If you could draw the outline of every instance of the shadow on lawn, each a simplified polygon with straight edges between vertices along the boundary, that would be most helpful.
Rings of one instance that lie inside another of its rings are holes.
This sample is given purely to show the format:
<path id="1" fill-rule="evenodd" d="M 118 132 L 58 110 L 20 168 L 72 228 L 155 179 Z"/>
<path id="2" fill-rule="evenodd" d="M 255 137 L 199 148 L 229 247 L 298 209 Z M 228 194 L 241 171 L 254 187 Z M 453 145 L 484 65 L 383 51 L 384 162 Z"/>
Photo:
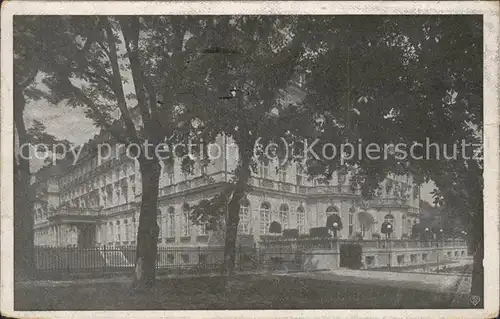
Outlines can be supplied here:
<path id="1" fill-rule="evenodd" d="M 231 287 L 227 292 L 224 277 L 213 277 L 170 279 L 158 281 L 156 289 L 138 294 L 131 291 L 126 283 L 114 283 L 83 285 L 64 287 L 23 288 L 15 290 L 15 310 L 21 311 L 76 310 L 197 310 L 261 309 L 386 309 L 448 308 L 454 295 L 434 293 L 417 290 L 340 282 L 324 281 L 283 276 L 249 276 L 237 276 L 232 282 Z"/>

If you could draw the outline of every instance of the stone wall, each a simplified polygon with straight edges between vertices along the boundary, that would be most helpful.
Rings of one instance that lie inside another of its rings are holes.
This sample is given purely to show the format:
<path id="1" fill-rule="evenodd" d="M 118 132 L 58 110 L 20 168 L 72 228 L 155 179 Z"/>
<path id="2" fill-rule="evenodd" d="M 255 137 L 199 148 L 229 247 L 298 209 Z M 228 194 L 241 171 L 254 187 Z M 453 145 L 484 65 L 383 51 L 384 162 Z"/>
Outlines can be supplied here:
<path id="1" fill-rule="evenodd" d="M 284 262 L 299 264 L 302 270 L 323 269 L 336 269 L 340 267 L 340 245 L 350 243 L 359 243 L 362 247 L 362 268 L 384 268 L 390 266 L 391 268 L 420 266 L 450 263 L 468 257 L 465 241 L 424 242 L 403 240 L 379 241 L 335 241 L 328 239 L 310 239 L 308 240 L 295 240 L 269 241 L 261 243 L 261 253 L 268 259 L 272 257 L 281 257 Z"/>

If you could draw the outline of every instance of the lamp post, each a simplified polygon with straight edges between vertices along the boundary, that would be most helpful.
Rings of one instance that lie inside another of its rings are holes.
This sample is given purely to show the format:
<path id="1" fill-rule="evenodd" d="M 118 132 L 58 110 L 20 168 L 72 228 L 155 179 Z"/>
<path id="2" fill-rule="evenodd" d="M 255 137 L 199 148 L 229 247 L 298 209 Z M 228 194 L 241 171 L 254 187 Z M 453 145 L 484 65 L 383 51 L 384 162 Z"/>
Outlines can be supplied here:
<path id="1" fill-rule="evenodd" d="M 385 220 L 382 224 L 381 228 L 381 232 L 386 235 L 386 243 L 388 246 L 388 252 L 389 254 L 388 259 L 389 265 L 388 264 L 389 271 L 391 268 L 392 254 L 391 247 L 391 242 L 389 241 L 390 237 L 391 232 L 392 234 L 393 228 L 393 227 L 391 223 L 387 220 Z"/>
<path id="2" fill-rule="evenodd" d="M 439 273 L 439 257 L 440 253 L 439 246 L 439 242 L 442 238 L 443 229 L 439 229 L 439 237 L 436 243 L 436 245 L 437 251 L 436 249 L 437 255 L 437 263 L 436 272 Z"/>
<path id="3" fill-rule="evenodd" d="M 392 247 L 391 241 L 388 242 L 389 248 L 389 271 L 391 270 L 392 258 Z M 392 231 L 392 226 L 389 222 L 387 225 L 387 230 L 388 230 L 387 234 L 389 239 L 390 239 L 390 235 Z"/>

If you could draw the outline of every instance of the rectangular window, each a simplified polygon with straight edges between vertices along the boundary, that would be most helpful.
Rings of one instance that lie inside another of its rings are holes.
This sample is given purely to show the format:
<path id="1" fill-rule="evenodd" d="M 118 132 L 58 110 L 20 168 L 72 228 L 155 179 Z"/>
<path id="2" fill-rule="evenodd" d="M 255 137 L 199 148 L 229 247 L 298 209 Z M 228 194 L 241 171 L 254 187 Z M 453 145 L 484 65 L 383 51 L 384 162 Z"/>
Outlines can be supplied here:
<path id="1" fill-rule="evenodd" d="M 289 227 L 289 221 L 288 210 L 281 210 L 280 213 L 280 221 L 282 228 L 282 230 L 290 228 Z"/>
<path id="2" fill-rule="evenodd" d="M 190 262 L 190 255 L 188 254 L 181 254 L 181 258 L 183 263 L 185 264 L 189 264 Z"/>
<path id="3" fill-rule="evenodd" d="M 279 181 L 282 182 L 286 182 L 287 178 L 286 173 L 286 169 L 287 171 L 286 167 L 281 167 L 278 172 Z"/>
<path id="4" fill-rule="evenodd" d="M 109 235 L 108 239 L 108 242 L 110 242 L 114 241 L 114 233 L 113 224 L 111 221 L 108 226 L 108 231 L 109 229 L 108 233 Z"/>
<path id="5" fill-rule="evenodd" d="M 241 205 L 239 214 L 240 220 L 238 227 L 238 232 L 242 234 L 249 234 L 249 228 L 250 214 L 249 210 L 250 210 L 249 206 L 243 205 Z"/>
<path id="6" fill-rule="evenodd" d="M 268 233 L 270 225 L 270 211 L 268 210 L 261 210 L 260 214 L 260 218 L 261 234 L 263 234 L 263 235 Z"/>
<path id="7" fill-rule="evenodd" d="M 204 265 L 206 265 L 207 261 L 207 257 L 209 257 L 205 254 L 200 254 L 199 257 L 199 264 Z"/>
<path id="8" fill-rule="evenodd" d="M 135 175 L 131 175 L 130 178 L 130 183 L 132 191 L 132 196 L 136 195 L 135 194 L 136 187 L 135 180 Z"/>
<path id="9" fill-rule="evenodd" d="M 168 216 L 167 235 L 167 237 L 175 237 L 175 212 L 170 211 Z"/>
<path id="10" fill-rule="evenodd" d="M 124 229 L 125 227 L 124 235 L 125 241 L 129 241 L 130 234 L 129 233 L 129 227 L 130 225 L 128 224 L 128 220 L 124 220 Z"/>
<path id="11" fill-rule="evenodd" d="M 173 172 L 172 173 L 168 173 L 168 180 L 170 184 L 170 185 L 175 184 L 175 176 Z"/>
<path id="12" fill-rule="evenodd" d="M 349 236 L 352 236 L 354 227 L 353 228 L 354 222 L 354 210 L 352 206 L 349 210 L 348 221 Z"/>
<path id="13" fill-rule="evenodd" d="M 374 265 L 375 257 L 373 256 L 367 256 L 366 259 L 366 263 L 369 267 L 370 266 Z"/>
<path id="14" fill-rule="evenodd" d="M 161 216 L 158 216 L 157 219 L 157 224 L 159 227 L 159 231 L 157 240 L 159 241 L 157 242 L 161 242 L 162 238 L 162 220 Z"/>
<path id="15" fill-rule="evenodd" d="M 303 175 L 304 177 L 304 170 L 301 166 L 297 165 L 297 174 L 296 172 L 295 177 L 297 184 L 298 185 L 302 185 L 304 180 Z"/>
<path id="16" fill-rule="evenodd" d="M 269 164 L 262 163 L 260 167 L 260 173 L 262 178 L 269 178 Z"/>
<path id="17" fill-rule="evenodd" d="M 185 237 L 190 236 L 190 227 L 189 212 L 184 212 L 183 215 L 183 236 Z"/>
<path id="18" fill-rule="evenodd" d="M 198 233 L 200 236 L 204 236 L 208 234 L 207 233 L 206 225 L 199 225 L 198 228 Z"/>
<path id="19" fill-rule="evenodd" d="M 305 229 L 305 216 L 303 211 L 298 211 L 297 214 L 297 222 L 299 233 L 304 233 Z"/>
<path id="20" fill-rule="evenodd" d="M 136 240 L 138 231 L 138 219 L 134 218 L 132 220 L 132 225 L 133 223 L 132 227 L 133 231 L 132 240 Z"/>

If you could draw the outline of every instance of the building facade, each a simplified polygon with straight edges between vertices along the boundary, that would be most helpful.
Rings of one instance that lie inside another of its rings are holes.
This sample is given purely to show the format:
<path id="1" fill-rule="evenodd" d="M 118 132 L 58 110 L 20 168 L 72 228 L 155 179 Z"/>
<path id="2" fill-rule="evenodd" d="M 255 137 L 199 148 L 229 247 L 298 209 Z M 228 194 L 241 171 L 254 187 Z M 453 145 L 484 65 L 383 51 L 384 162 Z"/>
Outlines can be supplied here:
<path id="1" fill-rule="evenodd" d="M 141 197 L 141 176 L 137 160 L 127 157 L 125 146 L 114 144 L 97 152 L 99 145 L 110 145 L 111 136 L 104 131 L 84 145 L 78 162 L 74 165 L 63 161 L 55 166 L 43 168 L 36 175 L 35 185 L 39 195 L 35 207 L 35 245 L 59 246 L 135 245 L 138 226 Z M 240 207 L 239 235 L 252 236 L 257 244 L 261 236 L 268 234 L 270 223 L 277 220 L 284 229 L 298 229 L 300 233 L 307 234 L 312 227 L 324 227 L 329 214 L 338 214 L 344 227 L 336 234 L 343 239 L 356 236 L 371 239 L 374 234 L 380 234 L 381 223 L 390 221 L 394 228 L 392 237 L 400 238 L 410 234 L 413 225 L 419 221 L 419 187 L 415 186 L 411 176 L 390 176 L 383 182 L 375 199 L 364 202 L 359 191 L 350 189 L 351 173 L 335 173 L 326 185 L 315 179 L 309 180 L 300 166 L 294 164 L 278 169 L 278 163 L 260 164 L 250 179 L 250 188 Z M 224 136 L 219 136 L 213 145 L 210 163 L 195 162 L 193 174 L 186 174 L 181 170 L 181 159 L 161 162 L 161 172 L 159 184 L 158 221 L 160 228 L 159 245 L 200 245 L 208 243 L 209 234 L 204 227 L 195 226 L 190 223 L 189 216 L 192 207 L 201 200 L 210 198 L 221 192 L 225 184 L 231 181 L 238 160 L 236 147 L 232 141 Z M 285 105 L 297 103 L 305 96 L 302 88 L 304 79 L 300 77 L 289 86 L 280 99 Z"/>
<path id="2" fill-rule="evenodd" d="M 364 201 L 359 191 L 351 189 L 349 182 L 351 174 L 334 173 L 328 184 L 321 184 L 316 180 L 309 180 L 298 165 L 293 164 L 279 170 L 276 163 L 271 162 L 266 165 L 262 164 L 250 179 L 248 192 L 240 207 L 239 235 L 251 235 L 258 244 L 261 235 L 267 235 L 271 222 L 278 221 L 284 229 L 298 229 L 299 233 L 306 234 L 313 227 L 324 227 L 329 215 L 336 214 L 342 219 L 343 229 L 337 233 L 340 238 L 359 236 L 370 239 L 380 233 L 381 224 L 385 221 L 390 221 L 394 228 L 393 238 L 401 238 L 410 234 L 412 227 L 419 219 L 419 188 L 414 186 L 411 176 L 390 176 L 383 182 L 375 199 Z M 125 148 L 114 145 L 101 161 L 95 152 L 90 151 L 74 165 L 59 164 L 39 171 L 35 183 L 39 195 L 35 207 L 35 244 L 42 246 L 73 246 L 84 247 L 108 245 L 135 245 L 138 226 L 141 197 L 141 177 L 137 161 L 126 156 Z M 216 142 L 221 155 L 204 166 L 197 160 L 192 174 L 182 173 L 180 159 L 169 162 L 162 162 L 159 186 L 158 221 L 160 228 L 159 245 L 202 245 L 208 243 L 209 234 L 204 227 L 192 225 L 189 218 L 191 208 L 201 200 L 211 198 L 222 190 L 223 186 L 230 181 L 237 164 L 237 150 L 229 140 L 222 136 Z M 104 133 L 87 144 L 92 145 L 108 138 Z M 84 146 L 84 150 L 93 148 Z"/>

